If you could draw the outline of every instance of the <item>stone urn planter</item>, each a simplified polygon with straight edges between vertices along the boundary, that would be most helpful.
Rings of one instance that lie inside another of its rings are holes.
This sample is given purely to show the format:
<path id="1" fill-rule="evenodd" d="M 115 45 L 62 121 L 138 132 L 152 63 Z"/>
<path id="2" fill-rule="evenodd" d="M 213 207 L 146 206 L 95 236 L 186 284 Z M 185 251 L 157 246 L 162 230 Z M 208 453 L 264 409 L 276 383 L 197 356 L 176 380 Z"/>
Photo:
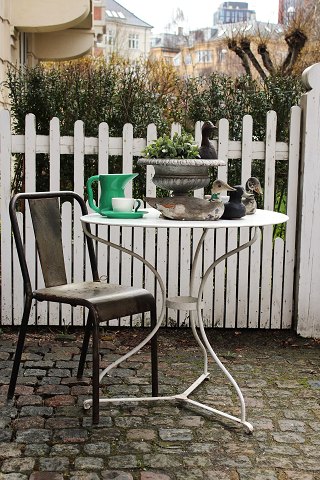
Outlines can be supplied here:
<path id="1" fill-rule="evenodd" d="M 198 158 L 194 159 L 168 158 L 140 158 L 137 163 L 140 165 L 153 165 L 155 172 L 155 174 L 152 179 L 153 183 L 159 187 L 166 190 L 172 191 L 174 196 L 184 196 L 191 191 L 206 187 L 210 183 L 209 167 L 226 165 L 224 161 L 217 159 L 202 159 Z"/>

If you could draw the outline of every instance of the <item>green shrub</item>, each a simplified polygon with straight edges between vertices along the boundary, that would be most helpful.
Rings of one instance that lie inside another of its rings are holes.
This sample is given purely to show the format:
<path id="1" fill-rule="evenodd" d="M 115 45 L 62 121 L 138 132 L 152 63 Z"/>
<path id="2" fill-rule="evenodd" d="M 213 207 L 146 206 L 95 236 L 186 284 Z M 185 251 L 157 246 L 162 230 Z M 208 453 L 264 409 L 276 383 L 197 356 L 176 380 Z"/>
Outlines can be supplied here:
<path id="1" fill-rule="evenodd" d="M 79 119 L 85 122 L 85 136 L 97 136 L 99 123 L 108 122 L 111 136 L 121 136 L 124 123 L 132 123 L 135 137 L 145 137 L 147 125 L 154 122 L 160 135 L 170 134 L 170 127 L 173 122 L 180 122 L 185 132 L 192 134 L 196 120 L 209 120 L 216 124 L 220 118 L 228 118 L 230 127 L 230 140 L 237 140 L 241 138 L 243 115 L 248 114 L 253 116 L 254 140 L 265 140 L 266 112 L 272 109 L 277 112 L 278 120 L 277 139 L 283 141 L 288 139 L 289 118 L 291 106 L 299 103 L 302 90 L 300 79 L 294 76 L 272 75 L 263 83 L 246 76 L 234 78 L 216 73 L 204 77 L 180 79 L 174 68 L 160 61 L 142 61 L 133 66 L 121 58 L 115 57 L 108 63 L 101 58 L 89 58 L 56 64 L 41 64 L 36 67 L 10 70 L 6 83 L 9 88 L 15 131 L 19 134 L 24 133 L 25 116 L 28 112 L 36 115 L 37 134 L 48 135 L 49 121 L 54 117 L 59 117 L 61 135 L 73 135 L 74 122 Z M 37 190 L 49 189 L 49 164 L 47 155 L 37 155 Z M 65 155 L 61 164 L 62 188 L 73 189 L 73 157 Z M 24 155 L 17 155 L 13 191 L 23 189 Z M 284 161 L 279 172 L 276 196 L 283 203 L 287 166 Z M 241 170 L 239 161 L 231 161 L 229 166 L 230 182 L 239 183 Z M 97 158 L 85 156 L 85 180 L 97 171 Z M 119 157 L 110 157 L 110 171 L 118 172 L 122 165 Z M 262 162 L 253 162 L 254 174 L 263 180 L 264 174 Z M 142 174 L 136 182 L 140 190 L 136 195 L 141 197 L 144 187 Z"/>

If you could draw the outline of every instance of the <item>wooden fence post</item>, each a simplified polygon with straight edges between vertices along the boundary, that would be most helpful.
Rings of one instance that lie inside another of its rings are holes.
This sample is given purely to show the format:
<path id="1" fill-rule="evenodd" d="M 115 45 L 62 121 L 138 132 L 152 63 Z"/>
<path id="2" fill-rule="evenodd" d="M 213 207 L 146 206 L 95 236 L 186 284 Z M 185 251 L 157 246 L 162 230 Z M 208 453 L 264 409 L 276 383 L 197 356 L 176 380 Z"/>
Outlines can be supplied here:
<path id="1" fill-rule="evenodd" d="M 320 62 L 307 68 L 303 73 L 302 79 L 308 90 L 302 97 L 301 101 L 302 115 L 301 148 L 301 163 L 298 196 L 298 231 L 297 254 L 296 285 L 296 301 L 295 312 L 296 328 L 298 333 L 306 337 L 320 337 L 320 257 L 319 253 L 320 237 L 320 109 Z"/>

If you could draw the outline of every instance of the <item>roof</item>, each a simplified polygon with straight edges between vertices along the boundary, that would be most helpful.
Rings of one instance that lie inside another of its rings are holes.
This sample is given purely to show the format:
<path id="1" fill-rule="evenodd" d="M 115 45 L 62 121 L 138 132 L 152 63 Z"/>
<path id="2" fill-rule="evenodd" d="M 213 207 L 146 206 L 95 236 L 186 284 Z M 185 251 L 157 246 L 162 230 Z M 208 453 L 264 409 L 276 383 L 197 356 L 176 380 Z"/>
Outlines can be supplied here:
<path id="1" fill-rule="evenodd" d="M 102 2 L 105 7 L 108 20 L 113 21 L 117 21 L 121 20 L 125 24 L 140 27 L 149 28 L 153 28 L 153 26 L 145 22 L 136 16 L 131 12 L 114 0 L 102 0 Z"/>

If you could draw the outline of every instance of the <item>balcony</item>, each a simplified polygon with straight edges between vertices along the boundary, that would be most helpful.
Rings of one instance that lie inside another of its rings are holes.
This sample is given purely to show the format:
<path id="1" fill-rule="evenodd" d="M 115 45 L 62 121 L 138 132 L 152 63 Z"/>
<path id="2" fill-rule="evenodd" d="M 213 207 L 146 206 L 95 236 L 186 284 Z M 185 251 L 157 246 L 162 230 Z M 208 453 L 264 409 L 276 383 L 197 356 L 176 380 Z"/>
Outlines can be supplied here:
<path id="1" fill-rule="evenodd" d="M 11 0 L 11 24 L 15 26 L 18 30 L 25 32 L 49 32 L 69 29 L 75 26 L 79 26 L 84 21 L 86 26 L 85 28 L 91 28 L 92 23 L 91 19 L 92 13 L 91 4 L 90 0 L 59 0 L 48 0 L 44 2 L 43 0 Z"/>

